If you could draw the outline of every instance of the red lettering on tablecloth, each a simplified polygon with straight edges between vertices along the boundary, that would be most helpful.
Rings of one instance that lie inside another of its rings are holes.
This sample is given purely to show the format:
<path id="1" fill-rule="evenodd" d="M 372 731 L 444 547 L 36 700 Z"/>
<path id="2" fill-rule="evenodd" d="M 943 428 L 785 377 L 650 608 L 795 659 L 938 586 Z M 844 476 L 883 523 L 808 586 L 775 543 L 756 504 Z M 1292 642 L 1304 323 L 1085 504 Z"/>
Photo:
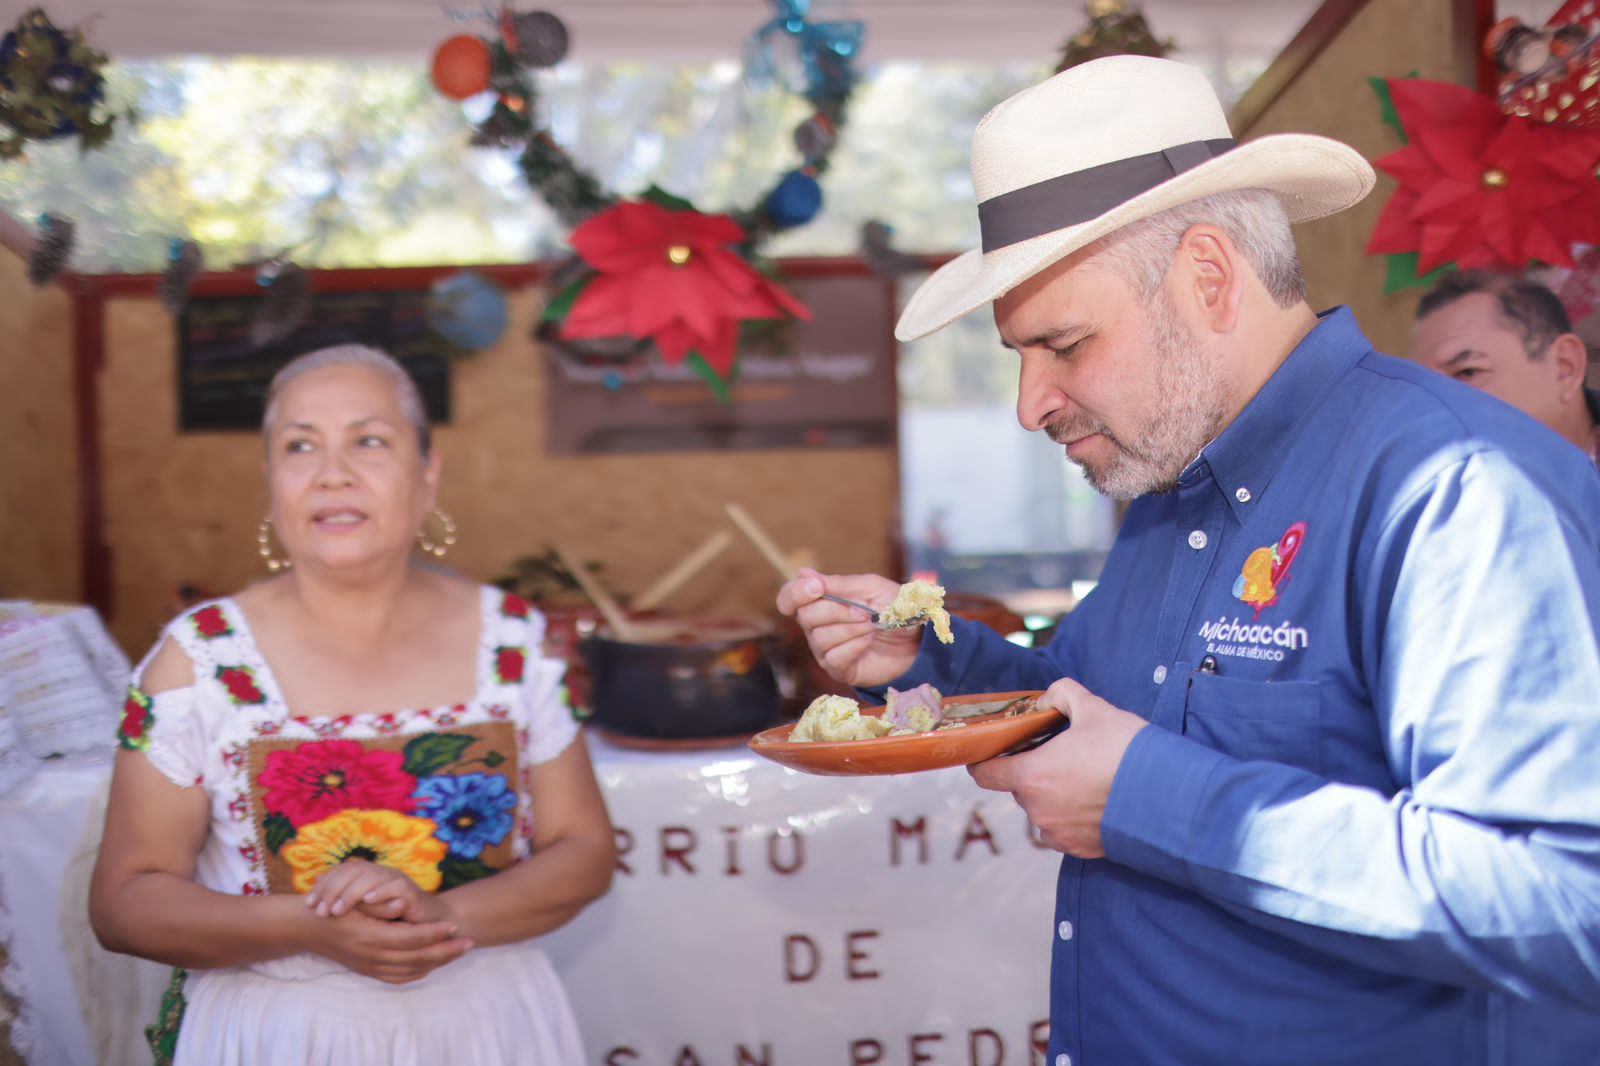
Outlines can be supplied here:
<path id="1" fill-rule="evenodd" d="M 1008 1066 L 1005 1041 L 996 1030 L 987 1027 L 967 1030 L 967 1057 L 961 1061 L 961 1066 Z M 937 1058 L 938 1045 L 954 1034 L 934 1033 L 914 1033 L 906 1037 L 906 1059 L 894 1058 L 894 1062 L 904 1061 L 910 1066 L 922 1066 L 952 1060 Z M 849 1066 L 872 1066 L 890 1061 L 884 1042 L 876 1038 L 858 1038 L 849 1043 Z M 1028 1034 L 1030 1050 L 1028 1066 L 1041 1066 L 1048 1044 L 1048 1021 L 1034 1022 Z"/>
<path id="2" fill-rule="evenodd" d="M 880 972 L 874 969 L 857 969 L 857 963 L 870 962 L 870 957 L 862 946 L 863 941 L 876 938 L 881 934 L 876 931 L 853 931 L 846 935 L 846 971 L 848 980 L 874 980 L 881 976 Z"/>
<path id="3" fill-rule="evenodd" d="M 734 1048 L 734 1066 L 774 1066 L 774 1052 L 771 1044 L 763 1043 L 758 1051 L 753 1051 L 742 1043 Z M 622 1046 L 608 1050 L 603 1060 L 603 1066 L 627 1066 L 640 1060 L 640 1052 L 630 1047 Z M 672 1066 L 702 1066 L 702 1060 L 692 1045 L 682 1045 Z"/>
<path id="4" fill-rule="evenodd" d="M 983 1028 L 970 1031 L 968 1042 L 968 1066 L 1003 1066 L 1005 1058 L 1005 1044 L 1000 1034 L 991 1029 Z M 993 1057 L 986 1060 L 980 1060 L 980 1041 L 984 1041 L 993 1053 Z"/>
<path id="5" fill-rule="evenodd" d="M 672 863 L 676 862 L 686 873 L 693 875 L 696 871 L 687 858 L 697 845 L 697 836 L 692 828 L 680 826 L 668 826 L 660 829 L 661 853 L 660 860 L 661 872 L 664 876 L 668 874 Z"/>
<path id="6" fill-rule="evenodd" d="M 881 1043 L 872 1039 L 853 1040 L 849 1046 L 850 1054 L 850 1066 L 869 1066 L 883 1061 L 884 1049 Z"/>
<path id="7" fill-rule="evenodd" d="M 925 866 L 928 861 L 927 818 L 923 815 L 908 825 L 897 818 L 891 818 L 890 827 L 890 857 L 892 866 L 900 865 L 900 845 L 902 840 L 915 840 L 917 844 L 917 862 Z"/>
<path id="8" fill-rule="evenodd" d="M 798 872 L 804 864 L 804 842 L 800 832 L 787 829 L 779 829 L 768 837 L 768 851 L 769 865 L 774 872 L 786 875 Z M 793 841 L 792 854 L 788 866 L 779 861 L 778 850 L 780 842 L 787 839 Z"/>
<path id="9" fill-rule="evenodd" d="M 633 872 L 624 859 L 632 849 L 634 844 L 633 834 L 628 830 L 617 826 L 614 830 L 614 837 L 617 855 L 617 872 L 626 875 L 631 875 Z M 613 1066 L 607 1062 L 606 1066 Z"/>
<path id="10" fill-rule="evenodd" d="M 999 856 L 999 850 L 992 833 L 978 808 L 974 807 L 968 819 L 961 842 L 957 849 L 955 856 L 957 861 L 962 860 L 969 845 L 978 842 L 986 843 L 994 856 Z"/>
<path id="11" fill-rule="evenodd" d="M 809 981 L 814 978 L 820 968 L 821 954 L 814 941 L 804 934 L 791 934 L 784 937 L 783 950 L 785 978 L 788 983 L 801 983 Z M 803 948 L 809 960 L 803 972 L 796 964 L 796 951 Z"/>
<path id="12" fill-rule="evenodd" d="M 695 860 L 700 841 L 698 832 L 689 826 L 663 826 L 655 831 L 659 872 L 663 877 L 674 874 L 698 876 L 700 871 Z M 799 872 L 806 863 L 805 839 L 798 831 L 785 827 L 767 833 L 767 865 L 772 872 L 786 876 Z M 636 873 L 635 865 L 646 857 L 638 852 L 638 840 L 632 831 L 619 826 L 614 829 L 617 858 L 616 872 L 629 877 Z M 725 843 L 723 864 L 718 872 L 725 877 L 739 877 L 745 874 L 741 864 L 739 841 L 745 830 L 735 826 L 721 828 Z"/>
<path id="13" fill-rule="evenodd" d="M 783 940 L 783 960 L 786 983 L 804 983 L 813 980 L 822 970 L 823 952 L 815 940 L 806 934 L 787 934 Z M 879 937 L 881 933 L 875 930 L 859 930 L 846 933 L 844 940 L 844 968 L 846 979 L 852 981 L 875 980 L 881 977 L 881 972 L 869 965 L 874 961 L 869 952 L 869 942 Z"/>

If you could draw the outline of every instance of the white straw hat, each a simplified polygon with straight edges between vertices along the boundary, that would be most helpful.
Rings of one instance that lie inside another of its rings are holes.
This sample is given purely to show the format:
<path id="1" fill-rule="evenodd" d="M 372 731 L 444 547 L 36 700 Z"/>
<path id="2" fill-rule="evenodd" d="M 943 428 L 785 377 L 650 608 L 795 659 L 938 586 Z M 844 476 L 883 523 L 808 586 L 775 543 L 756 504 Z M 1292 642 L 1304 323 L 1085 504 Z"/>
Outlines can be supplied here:
<path id="1" fill-rule="evenodd" d="M 1333 214 L 1360 201 L 1374 186 L 1374 170 L 1358 152 L 1334 139 L 1302 134 L 1269 135 L 1235 146 L 1223 109 L 1208 79 L 1197 69 L 1174 61 L 1138 56 L 1114 56 L 1073 67 L 1000 103 L 981 120 L 972 137 L 972 169 L 984 245 L 942 266 L 914 293 L 894 332 L 901 341 L 917 339 L 992 301 L 1046 267 L 1123 226 L 1175 206 L 1225 191 L 1263 189 L 1278 194 L 1292 222 Z"/>

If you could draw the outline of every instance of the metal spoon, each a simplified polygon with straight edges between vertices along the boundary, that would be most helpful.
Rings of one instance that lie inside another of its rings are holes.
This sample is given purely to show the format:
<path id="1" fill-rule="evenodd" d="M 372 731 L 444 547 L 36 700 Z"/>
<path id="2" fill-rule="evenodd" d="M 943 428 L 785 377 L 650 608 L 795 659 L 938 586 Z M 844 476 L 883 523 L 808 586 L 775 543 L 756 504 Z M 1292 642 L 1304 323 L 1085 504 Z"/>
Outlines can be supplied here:
<path id="1" fill-rule="evenodd" d="M 820 598 L 844 605 L 854 607 L 867 612 L 870 621 L 880 629 L 893 629 L 906 628 L 922 624 L 923 619 L 919 617 L 890 621 L 883 621 L 878 609 L 864 603 L 824 592 Z"/>

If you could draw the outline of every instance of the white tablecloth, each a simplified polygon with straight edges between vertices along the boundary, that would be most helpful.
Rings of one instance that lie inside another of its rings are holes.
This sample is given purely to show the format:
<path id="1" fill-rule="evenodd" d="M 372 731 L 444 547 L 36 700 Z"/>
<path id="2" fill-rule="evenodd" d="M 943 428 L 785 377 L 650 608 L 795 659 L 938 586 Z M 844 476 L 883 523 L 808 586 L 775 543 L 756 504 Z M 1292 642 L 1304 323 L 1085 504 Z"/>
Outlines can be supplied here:
<path id="1" fill-rule="evenodd" d="M 735 747 L 716 752 L 648 753 L 623 750 L 591 734 L 590 742 L 611 812 L 626 848 L 612 892 L 546 941 L 575 1005 L 592 1064 L 616 1066 L 920 1063 L 954 1066 L 1029 1066 L 1031 1041 L 1045 1039 L 1056 855 L 1033 844 L 1024 817 L 1009 797 L 978 790 L 964 769 L 892 777 L 844 778 L 798 774 Z"/>
<path id="2" fill-rule="evenodd" d="M 574 1002 L 592 1065 L 613 1066 L 938 1064 L 942 1066 L 1030 1066 L 1029 1045 L 1044 1038 L 1056 855 L 1035 846 L 1011 798 L 981 792 L 962 769 L 889 778 L 828 778 L 798 774 L 736 749 L 667 753 L 626 751 L 591 733 L 590 748 L 625 849 L 612 892 L 545 942 Z M 116 1066 L 150 1061 L 139 1028 L 154 1017 L 167 968 L 101 951 L 86 926 L 86 893 L 109 771 L 108 756 L 54 761 L 0 802 L 0 934 L 11 953 L 6 985 L 23 1001 L 13 1038 L 29 1066 Z"/>

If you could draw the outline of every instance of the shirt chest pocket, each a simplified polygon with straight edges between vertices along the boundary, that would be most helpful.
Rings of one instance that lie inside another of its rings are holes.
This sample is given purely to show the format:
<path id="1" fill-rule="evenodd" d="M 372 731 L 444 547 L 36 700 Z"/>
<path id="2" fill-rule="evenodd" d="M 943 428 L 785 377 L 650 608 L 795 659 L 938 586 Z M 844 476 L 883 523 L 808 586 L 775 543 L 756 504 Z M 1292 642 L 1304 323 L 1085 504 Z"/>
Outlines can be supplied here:
<path id="1" fill-rule="evenodd" d="M 1295 681 L 1249 681 L 1198 671 L 1190 675 L 1183 719 L 1183 734 L 1208 747 L 1239 759 L 1273 761 L 1321 773 L 1321 692 L 1317 682 Z"/>

